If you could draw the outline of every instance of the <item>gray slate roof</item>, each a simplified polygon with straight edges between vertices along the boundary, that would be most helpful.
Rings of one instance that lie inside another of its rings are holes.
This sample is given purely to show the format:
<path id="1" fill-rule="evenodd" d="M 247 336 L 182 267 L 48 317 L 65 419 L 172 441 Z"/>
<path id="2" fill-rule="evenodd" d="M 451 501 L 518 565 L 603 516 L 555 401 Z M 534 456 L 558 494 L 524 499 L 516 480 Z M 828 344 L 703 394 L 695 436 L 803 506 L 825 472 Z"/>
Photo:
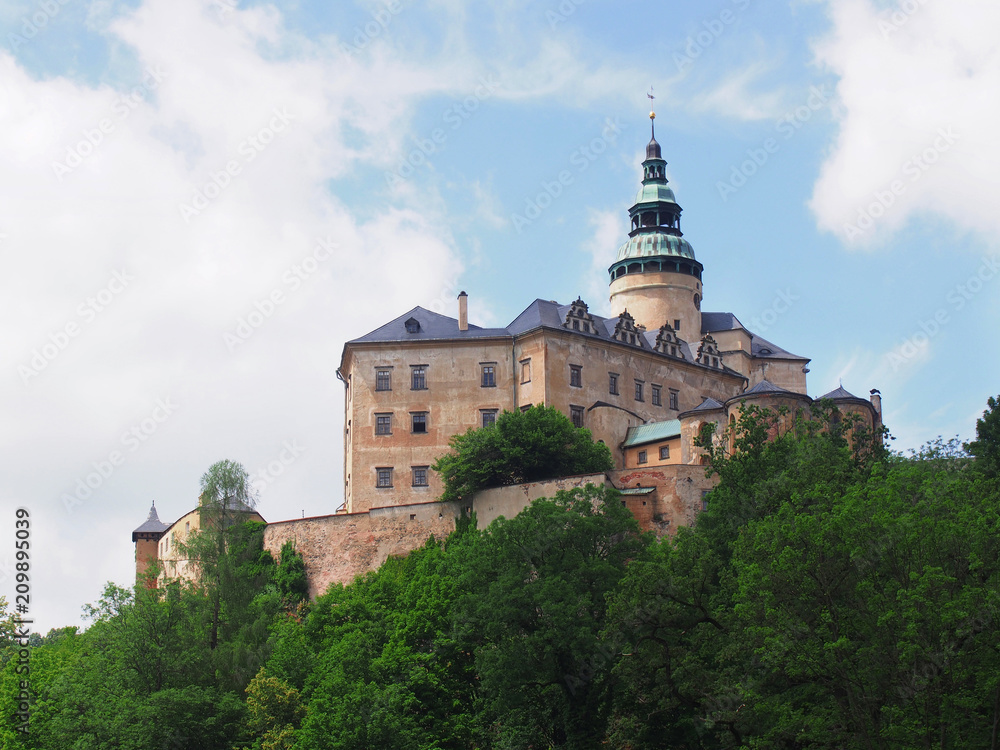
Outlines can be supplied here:
<path id="1" fill-rule="evenodd" d="M 786 389 L 782 388 L 771 383 L 765 379 L 761 381 L 740 395 L 771 393 L 792 393 Z M 804 394 L 795 394 L 799 396 Z"/>
<path id="2" fill-rule="evenodd" d="M 156 511 L 154 503 L 151 507 L 146 521 L 132 532 L 132 541 L 135 542 L 137 534 L 142 533 L 161 533 L 168 529 L 168 525 L 161 522 Z"/>
<path id="3" fill-rule="evenodd" d="M 727 312 L 703 312 L 702 317 L 702 333 L 709 333 L 742 329 L 751 335 L 751 355 L 754 357 L 776 359 L 789 359 L 809 361 L 808 358 L 793 354 L 747 329 L 734 314 Z"/>
<path id="4" fill-rule="evenodd" d="M 369 333 L 347 343 L 384 342 L 422 340 L 454 340 L 499 337 L 510 337 L 511 333 L 505 328 L 483 328 L 470 324 L 467 331 L 459 331 L 457 319 L 442 315 L 418 306 Z M 406 323 L 411 317 L 421 325 L 417 332 L 411 333 L 406 330 Z"/>

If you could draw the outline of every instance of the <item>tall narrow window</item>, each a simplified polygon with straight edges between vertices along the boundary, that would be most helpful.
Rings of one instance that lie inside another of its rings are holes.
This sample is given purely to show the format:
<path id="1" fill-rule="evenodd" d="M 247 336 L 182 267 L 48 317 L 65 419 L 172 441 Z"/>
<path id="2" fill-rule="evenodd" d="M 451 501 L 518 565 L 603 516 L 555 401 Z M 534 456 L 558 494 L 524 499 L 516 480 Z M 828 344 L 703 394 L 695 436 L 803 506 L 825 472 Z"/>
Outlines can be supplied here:
<path id="1" fill-rule="evenodd" d="M 635 380 L 635 400 L 640 402 L 644 401 L 644 381 Z"/>
<path id="2" fill-rule="evenodd" d="M 376 371 L 376 391 L 391 391 L 391 368 L 378 368 Z"/>
<path id="3" fill-rule="evenodd" d="M 411 413 L 412 427 L 411 431 L 414 433 L 427 433 L 427 412 L 416 412 Z"/>
<path id="4" fill-rule="evenodd" d="M 643 464 L 647 463 L 647 451 L 643 450 L 638 452 L 638 456 L 637 460 L 638 464 Z"/>
<path id="5" fill-rule="evenodd" d="M 417 487 L 424 487 L 428 486 L 428 466 L 414 466 L 412 469 L 412 486 Z"/>
<path id="6" fill-rule="evenodd" d="M 584 408 L 579 406 L 570 406 L 570 414 L 572 423 L 578 428 L 582 428 L 584 425 Z"/>
<path id="7" fill-rule="evenodd" d="M 376 488 L 391 488 L 393 485 L 392 479 L 393 471 L 392 467 L 381 467 L 376 469 Z"/>
<path id="8" fill-rule="evenodd" d="M 481 387 L 496 387 L 495 370 L 495 364 L 484 364 L 482 367 Z"/>
<path id="9" fill-rule="evenodd" d="M 376 414 L 376 426 L 375 435 L 391 435 L 391 413 L 389 414 Z"/>
<path id="10" fill-rule="evenodd" d="M 570 365 L 570 387 L 582 387 L 582 366 L 576 365 Z"/>
<path id="11" fill-rule="evenodd" d="M 411 367 L 411 390 L 422 390 L 426 389 L 426 366 L 420 365 Z"/>
<path id="12" fill-rule="evenodd" d="M 618 375 L 614 373 L 609 373 L 609 394 L 614 395 L 619 395 L 618 382 Z"/>
<path id="13" fill-rule="evenodd" d="M 662 461 L 670 458 L 669 446 L 661 446 L 659 449 L 659 456 Z"/>
<path id="14" fill-rule="evenodd" d="M 483 428 L 489 427 L 495 424 L 496 422 L 498 411 L 497 409 L 485 409 L 481 410 L 481 423 Z"/>
<path id="15" fill-rule="evenodd" d="M 662 406 L 661 397 L 661 386 L 653 384 L 651 386 L 651 401 L 652 405 L 657 406 Z"/>
<path id="16" fill-rule="evenodd" d="M 678 390 L 670 389 L 669 396 L 669 408 L 673 410 L 679 410 L 679 395 Z"/>
<path id="17" fill-rule="evenodd" d="M 520 362 L 521 370 L 521 383 L 526 383 L 531 381 L 531 359 L 525 359 Z"/>

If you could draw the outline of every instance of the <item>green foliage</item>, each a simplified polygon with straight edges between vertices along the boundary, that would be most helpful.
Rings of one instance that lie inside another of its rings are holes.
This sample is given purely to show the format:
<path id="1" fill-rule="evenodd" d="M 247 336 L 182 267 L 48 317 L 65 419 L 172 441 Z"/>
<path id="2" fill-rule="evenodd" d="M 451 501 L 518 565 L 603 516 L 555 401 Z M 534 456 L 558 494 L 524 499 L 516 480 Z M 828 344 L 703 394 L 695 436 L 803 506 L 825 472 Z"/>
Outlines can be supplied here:
<path id="1" fill-rule="evenodd" d="M 988 407 L 983 416 L 977 422 L 976 429 L 977 439 L 965 445 L 965 449 L 977 458 L 977 462 L 984 473 L 991 478 L 996 478 L 1000 473 L 1000 397 L 989 397 L 988 402 Z"/>
<path id="2" fill-rule="evenodd" d="M 576 428 L 569 419 L 555 408 L 538 405 L 526 410 L 502 413 L 493 425 L 452 437 L 450 444 L 453 452 L 440 457 L 432 468 L 441 475 L 445 486 L 441 500 L 456 500 L 469 497 L 476 491 L 485 487 L 517 484 L 555 477 L 607 471 L 614 467 L 610 449 L 602 443 L 594 443 L 589 430 Z"/>
<path id="3" fill-rule="evenodd" d="M 305 571 L 305 564 L 300 554 L 296 551 L 294 543 L 290 539 L 283 544 L 280 553 L 280 563 L 274 575 L 274 581 L 289 607 L 294 608 L 299 602 L 304 601 L 308 598 L 308 582 Z"/>

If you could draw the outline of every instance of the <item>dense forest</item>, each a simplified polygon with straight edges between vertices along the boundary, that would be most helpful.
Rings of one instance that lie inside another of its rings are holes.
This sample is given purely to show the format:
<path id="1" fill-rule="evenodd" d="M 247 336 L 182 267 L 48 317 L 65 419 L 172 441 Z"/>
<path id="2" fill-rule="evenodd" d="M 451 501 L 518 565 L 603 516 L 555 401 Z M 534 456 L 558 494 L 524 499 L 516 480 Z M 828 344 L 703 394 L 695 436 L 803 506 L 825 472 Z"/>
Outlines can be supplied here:
<path id="1" fill-rule="evenodd" d="M 432 539 L 406 558 L 390 558 L 380 569 L 307 603 L 302 559 L 287 545 L 277 561 L 263 549 L 261 525 L 219 523 L 192 553 L 203 565 L 200 584 L 126 589 L 108 583 L 100 602 L 87 607 L 88 627 L 54 630 L 30 644 L 30 733 L 19 732 L 17 650 L 5 618 L 0 673 L 0 740 L 4 748 L 171 750 L 258 749 L 675 748 L 1000 749 L 1000 407 L 992 397 L 972 443 L 938 441 L 909 456 L 891 453 L 822 402 L 794 431 L 775 437 L 776 414 L 748 406 L 736 426 L 734 453 L 713 449 L 712 468 L 719 480 L 696 524 L 663 541 L 641 533 L 613 490 L 589 487 L 537 501 L 516 517 L 480 529 L 467 517 L 447 539 Z"/>

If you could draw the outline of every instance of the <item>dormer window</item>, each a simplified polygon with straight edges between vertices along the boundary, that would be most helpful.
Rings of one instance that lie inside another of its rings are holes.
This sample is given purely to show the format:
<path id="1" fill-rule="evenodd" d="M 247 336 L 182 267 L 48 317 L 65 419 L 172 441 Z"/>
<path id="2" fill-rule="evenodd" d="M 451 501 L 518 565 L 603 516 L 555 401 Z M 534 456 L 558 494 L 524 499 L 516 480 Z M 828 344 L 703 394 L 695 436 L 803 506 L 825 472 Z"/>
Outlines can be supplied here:
<path id="1" fill-rule="evenodd" d="M 620 315 L 612 337 L 619 342 L 642 346 L 642 340 L 639 335 L 640 331 L 636 326 L 633 318 L 627 311 L 623 311 Z"/>
<path id="2" fill-rule="evenodd" d="M 420 323 L 415 318 L 411 317 L 405 321 L 404 325 L 407 332 L 412 334 L 420 332 Z"/>
<path id="3" fill-rule="evenodd" d="M 565 328 L 585 333 L 590 333 L 594 332 L 593 323 L 593 319 L 588 310 L 587 304 L 578 297 L 571 305 L 564 318 L 563 325 Z"/>

